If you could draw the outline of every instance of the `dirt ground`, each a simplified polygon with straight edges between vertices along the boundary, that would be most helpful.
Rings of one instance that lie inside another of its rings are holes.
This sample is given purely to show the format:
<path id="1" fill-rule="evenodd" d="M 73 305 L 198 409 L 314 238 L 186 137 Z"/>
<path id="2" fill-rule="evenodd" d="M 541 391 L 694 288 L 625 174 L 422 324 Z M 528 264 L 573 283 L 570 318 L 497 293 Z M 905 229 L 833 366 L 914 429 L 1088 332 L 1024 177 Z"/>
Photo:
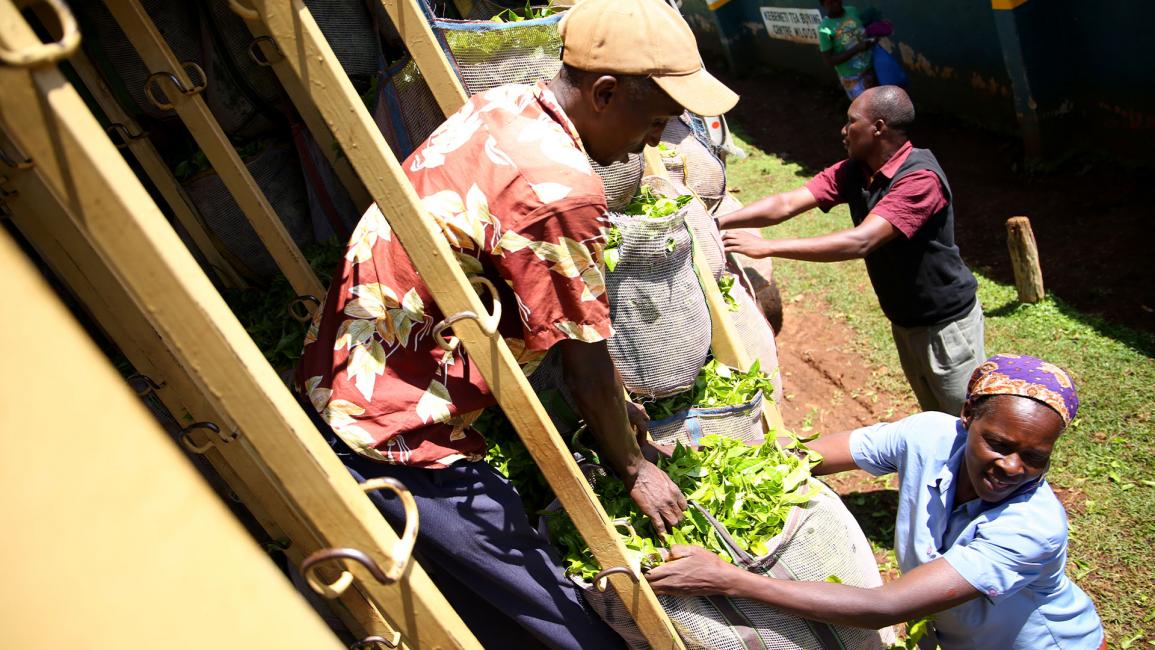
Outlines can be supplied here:
<path id="1" fill-rule="evenodd" d="M 1046 170 L 1026 174 L 1020 143 L 1014 138 L 996 135 L 942 115 L 921 115 L 911 138 L 916 146 L 931 149 L 947 172 L 955 199 L 957 240 L 966 262 L 1001 282 L 1014 282 L 1006 244 L 1006 219 L 1020 214 L 1029 217 L 1037 240 L 1046 289 L 1081 312 L 1102 315 L 1108 320 L 1147 332 L 1155 332 L 1155 279 L 1145 237 L 1155 210 L 1138 199 L 1144 172 L 1125 168 L 1103 157 L 1081 156 L 1033 167 Z M 743 96 L 730 118 L 753 144 L 788 161 L 799 163 L 812 174 L 846 156 L 839 135 L 849 103 L 832 78 L 828 86 L 806 79 L 768 73 L 743 79 L 722 77 Z"/>

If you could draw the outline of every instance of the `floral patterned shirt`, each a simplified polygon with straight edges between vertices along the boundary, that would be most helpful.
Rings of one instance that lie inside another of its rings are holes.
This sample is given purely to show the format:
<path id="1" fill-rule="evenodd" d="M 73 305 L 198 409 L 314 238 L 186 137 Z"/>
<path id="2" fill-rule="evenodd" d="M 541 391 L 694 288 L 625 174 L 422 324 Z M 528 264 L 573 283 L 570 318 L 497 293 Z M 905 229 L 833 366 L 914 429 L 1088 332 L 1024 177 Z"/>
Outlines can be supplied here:
<path id="1" fill-rule="evenodd" d="M 552 345 L 567 338 L 596 343 L 612 335 L 601 256 L 607 222 L 604 189 L 599 176 L 592 169 L 575 128 L 544 83 L 534 86 L 506 85 L 473 97 L 441 126 L 402 165 L 428 213 L 447 238 L 468 277 L 485 276 L 497 287 L 504 308 L 499 330 L 528 375 Z M 436 344 L 431 331 L 444 318 L 377 205 L 366 211 L 350 240 L 343 264 L 306 334 L 303 355 L 297 369 L 297 387 L 344 442 L 363 455 L 379 461 L 436 469 L 463 459 L 478 460 L 485 454 L 485 441 L 470 425 L 481 409 L 497 403 L 463 347 L 447 353 Z"/>

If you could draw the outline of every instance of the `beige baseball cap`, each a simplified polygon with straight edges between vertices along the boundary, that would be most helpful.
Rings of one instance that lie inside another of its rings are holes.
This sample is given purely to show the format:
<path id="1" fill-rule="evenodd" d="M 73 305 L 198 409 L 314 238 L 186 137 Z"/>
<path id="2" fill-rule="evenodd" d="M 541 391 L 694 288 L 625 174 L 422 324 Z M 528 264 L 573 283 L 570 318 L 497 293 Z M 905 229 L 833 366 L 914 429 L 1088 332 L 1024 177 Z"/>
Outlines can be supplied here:
<path id="1" fill-rule="evenodd" d="M 722 115 L 734 107 L 739 96 L 706 71 L 701 61 L 693 32 L 678 12 L 662 0 L 580 0 L 561 20 L 559 28 L 563 44 L 562 63 L 581 70 L 651 77 L 669 96 L 691 112 L 706 116 Z"/>

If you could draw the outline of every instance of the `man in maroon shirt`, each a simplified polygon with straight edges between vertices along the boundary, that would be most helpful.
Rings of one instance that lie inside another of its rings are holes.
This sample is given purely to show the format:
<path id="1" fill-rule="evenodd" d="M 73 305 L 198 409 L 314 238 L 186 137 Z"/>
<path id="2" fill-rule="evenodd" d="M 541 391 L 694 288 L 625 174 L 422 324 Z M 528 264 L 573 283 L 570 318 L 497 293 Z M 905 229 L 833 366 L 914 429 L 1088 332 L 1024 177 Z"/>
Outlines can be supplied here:
<path id="1" fill-rule="evenodd" d="M 719 219 L 722 230 L 776 225 L 817 206 L 824 212 L 841 203 L 848 204 L 855 227 L 819 237 L 769 240 L 748 233 L 726 232 L 723 237 L 726 249 L 756 258 L 769 256 L 823 262 L 863 258 L 882 309 L 890 321 L 902 366 L 923 410 L 938 410 L 957 416 L 961 411 L 968 379 L 984 355 L 982 311 L 976 296 L 977 282 L 961 258 L 954 240 L 954 216 L 951 190 L 941 166 L 929 150 L 913 148 L 906 133 L 914 121 L 915 110 L 905 91 L 892 85 L 867 90 L 850 105 L 842 135 L 848 158 L 824 170 L 801 188 L 762 199 Z"/>

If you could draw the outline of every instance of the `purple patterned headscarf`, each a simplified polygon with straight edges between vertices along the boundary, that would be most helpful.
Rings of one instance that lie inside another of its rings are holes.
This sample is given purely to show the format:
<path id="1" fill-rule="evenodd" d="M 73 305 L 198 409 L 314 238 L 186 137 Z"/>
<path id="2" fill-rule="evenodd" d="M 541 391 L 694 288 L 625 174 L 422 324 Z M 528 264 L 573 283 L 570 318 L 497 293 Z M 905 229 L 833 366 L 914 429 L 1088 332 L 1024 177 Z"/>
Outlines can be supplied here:
<path id="1" fill-rule="evenodd" d="M 1035 357 L 1020 355 L 1002 354 L 992 357 L 976 368 L 968 384 L 967 391 L 968 404 L 979 397 L 991 395 L 1016 395 L 1030 398 L 1043 403 L 1055 410 L 1062 417 L 1065 427 L 1076 417 L 1079 401 L 1073 380 L 1064 369 Z"/>

